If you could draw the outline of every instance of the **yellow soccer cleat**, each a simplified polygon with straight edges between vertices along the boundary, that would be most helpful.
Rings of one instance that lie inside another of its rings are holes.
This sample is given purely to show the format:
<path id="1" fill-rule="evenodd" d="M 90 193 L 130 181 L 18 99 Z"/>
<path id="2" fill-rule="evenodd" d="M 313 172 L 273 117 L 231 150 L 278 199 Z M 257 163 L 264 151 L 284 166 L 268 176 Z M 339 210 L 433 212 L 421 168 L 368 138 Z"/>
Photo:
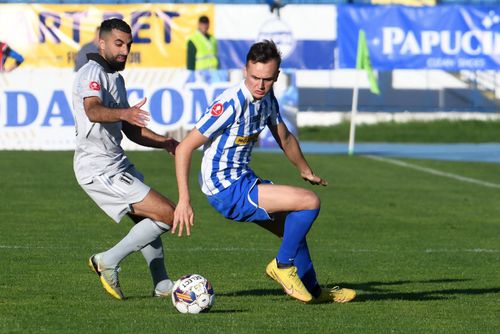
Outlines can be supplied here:
<path id="1" fill-rule="evenodd" d="M 105 290 L 112 296 L 117 299 L 122 300 L 125 298 L 121 290 L 118 278 L 119 267 L 111 268 L 102 268 L 99 264 L 99 253 L 90 257 L 88 261 L 88 265 L 92 271 L 94 271 L 99 277 L 101 283 Z"/>
<path id="2" fill-rule="evenodd" d="M 300 279 L 297 274 L 297 269 L 294 265 L 288 268 L 278 268 L 276 259 L 274 259 L 266 266 L 266 271 L 267 275 L 280 284 L 285 292 L 292 297 L 299 300 L 303 302 L 310 302 L 313 298 Z"/>
<path id="3" fill-rule="evenodd" d="M 348 302 L 352 300 L 356 297 L 356 293 L 354 290 L 346 288 L 341 288 L 337 286 L 331 289 L 327 288 L 321 288 L 321 294 L 317 298 L 313 298 L 310 302 L 312 304 L 329 303 L 331 302 L 344 303 Z"/>

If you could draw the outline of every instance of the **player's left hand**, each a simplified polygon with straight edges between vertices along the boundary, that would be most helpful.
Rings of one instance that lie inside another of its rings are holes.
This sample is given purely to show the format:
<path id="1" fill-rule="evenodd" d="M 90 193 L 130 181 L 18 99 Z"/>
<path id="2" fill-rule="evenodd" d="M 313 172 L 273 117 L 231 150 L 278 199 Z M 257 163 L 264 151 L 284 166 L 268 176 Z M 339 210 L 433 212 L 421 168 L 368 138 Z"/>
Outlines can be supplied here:
<path id="1" fill-rule="evenodd" d="M 164 149 L 171 155 L 175 155 L 175 152 L 176 148 L 179 144 L 180 143 L 176 140 L 172 138 L 167 138 L 167 139 L 164 143 Z"/>
<path id="2" fill-rule="evenodd" d="M 318 185 L 327 186 L 328 184 L 328 182 L 320 177 L 316 175 L 311 171 L 309 170 L 310 171 L 303 172 L 301 173 L 301 177 L 306 181 L 314 185 Z"/>

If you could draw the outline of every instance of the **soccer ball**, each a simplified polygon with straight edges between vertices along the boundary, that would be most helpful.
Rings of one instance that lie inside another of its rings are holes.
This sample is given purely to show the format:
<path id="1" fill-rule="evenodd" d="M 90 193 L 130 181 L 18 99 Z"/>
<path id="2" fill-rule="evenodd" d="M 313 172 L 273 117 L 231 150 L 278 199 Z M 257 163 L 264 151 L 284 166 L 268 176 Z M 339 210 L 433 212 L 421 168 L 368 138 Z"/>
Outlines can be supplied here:
<path id="1" fill-rule="evenodd" d="M 208 312 L 211 307 L 213 306 L 215 299 L 214 291 L 210 282 L 202 276 L 197 274 L 190 274 L 182 277 L 176 281 L 173 287 L 172 298 L 173 305 L 179 312 L 184 313 L 197 314 L 201 312 Z"/>

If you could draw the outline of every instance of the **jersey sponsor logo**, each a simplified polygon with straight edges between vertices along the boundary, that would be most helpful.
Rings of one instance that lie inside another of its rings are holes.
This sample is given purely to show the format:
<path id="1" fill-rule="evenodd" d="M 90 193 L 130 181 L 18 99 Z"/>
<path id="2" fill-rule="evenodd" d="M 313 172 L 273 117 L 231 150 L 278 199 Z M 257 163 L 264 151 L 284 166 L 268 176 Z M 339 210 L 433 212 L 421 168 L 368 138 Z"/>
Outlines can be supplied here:
<path id="1" fill-rule="evenodd" d="M 221 115 L 224 110 L 223 105 L 220 103 L 215 103 L 217 104 L 213 105 L 210 111 L 211 115 L 217 117 Z"/>
<path id="2" fill-rule="evenodd" d="M 255 133 L 255 134 L 248 136 L 237 136 L 235 140 L 235 144 L 240 145 L 246 145 L 253 141 L 256 141 L 258 138 L 260 133 Z"/>
<path id="3" fill-rule="evenodd" d="M 100 91 L 101 87 L 99 83 L 94 81 L 92 81 L 89 83 L 89 87 L 91 90 Z"/>

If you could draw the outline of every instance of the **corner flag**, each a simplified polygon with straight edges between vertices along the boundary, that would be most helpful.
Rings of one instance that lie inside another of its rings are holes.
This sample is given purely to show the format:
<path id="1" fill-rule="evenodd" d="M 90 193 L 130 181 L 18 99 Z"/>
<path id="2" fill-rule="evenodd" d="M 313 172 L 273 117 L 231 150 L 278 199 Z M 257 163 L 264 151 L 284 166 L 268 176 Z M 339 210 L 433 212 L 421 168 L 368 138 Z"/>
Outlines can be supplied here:
<path id="1" fill-rule="evenodd" d="M 366 38 L 364 30 L 360 29 L 359 31 L 357 52 L 356 65 L 356 69 L 363 69 L 367 71 L 369 83 L 370 83 L 370 91 L 375 94 L 379 95 L 380 91 L 378 85 L 377 80 L 373 72 L 373 68 L 372 68 L 370 59 L 369 50 L 367 46 Z"/>
<path id="2" fill-rule="evenodd" d="M 375 94 L 380 95 L 380 90 L 378 86 L 377 80 L 373 72 L 370 59 L 369 51 L 364 30 L 360 29 L 359 31 L 357 51 L 356 62 L 356 69 L 366 70 L 368 77 L 370 85 L 370 91 Z M 353 156 L 354 152 L 355 133 L 356 123 L 356 117 L 358 105 L 358 92 L 359 90 L 357 82 L 358 71 L 356 71 L 356 83 L 353 90 L 351 117 L 349 139 L 348 154 Z"/>

